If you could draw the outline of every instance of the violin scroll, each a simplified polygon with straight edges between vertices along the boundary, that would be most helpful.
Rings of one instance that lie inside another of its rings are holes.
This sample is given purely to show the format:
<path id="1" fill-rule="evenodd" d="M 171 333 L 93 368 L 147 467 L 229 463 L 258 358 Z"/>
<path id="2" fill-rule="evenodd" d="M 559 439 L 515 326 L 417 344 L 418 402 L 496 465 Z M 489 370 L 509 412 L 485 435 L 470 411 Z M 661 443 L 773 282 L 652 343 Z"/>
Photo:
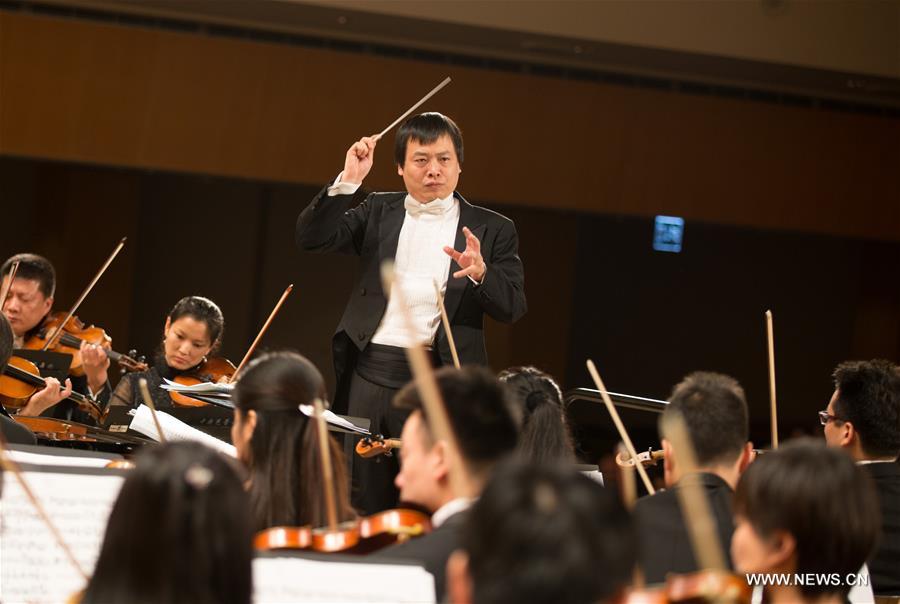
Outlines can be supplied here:
<path id="1" fill-rule="evenodd" d="M 401 448 L 401 441 L 398 439 L 385 438 L 380 435 L 373 435 L 362 438 L 357 444 L 355 448 L 356 453 L 361 457 L 366 458 L 375 457 L 379 455 L 392 456 L 392 450 Z"/>

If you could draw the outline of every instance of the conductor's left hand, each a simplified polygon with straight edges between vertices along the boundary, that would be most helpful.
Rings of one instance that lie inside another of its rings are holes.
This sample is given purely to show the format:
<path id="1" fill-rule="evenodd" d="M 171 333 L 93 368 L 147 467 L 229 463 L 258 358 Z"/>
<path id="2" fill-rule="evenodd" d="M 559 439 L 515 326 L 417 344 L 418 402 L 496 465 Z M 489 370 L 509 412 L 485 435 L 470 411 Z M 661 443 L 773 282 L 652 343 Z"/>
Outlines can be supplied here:
<path id="1" fill-rule="evenodd" d="M 454 278 L 470 277 L 474 280 L 479 283 L 483 280 L 486 270 L 486 265 L 480 251 L 480 242 L 467 227 L 463 227 L 463 232 L 466 238 L 466 249 L 462 252 L 457 251 L 453 248 L 446 246 L 443 249 L 462 269 L 453 273 Z"/>

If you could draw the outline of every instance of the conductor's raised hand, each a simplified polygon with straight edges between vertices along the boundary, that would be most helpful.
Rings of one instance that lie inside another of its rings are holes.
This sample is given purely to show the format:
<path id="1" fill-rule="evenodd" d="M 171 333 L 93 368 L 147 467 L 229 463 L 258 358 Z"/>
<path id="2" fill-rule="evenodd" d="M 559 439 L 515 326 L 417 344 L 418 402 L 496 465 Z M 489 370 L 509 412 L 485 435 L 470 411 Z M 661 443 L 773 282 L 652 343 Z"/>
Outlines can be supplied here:
<path id="1" fill-rule="evenodd" d="M 486 270 L 486 265 L 480 251 L 480 242 L 467 227 L 463 227 L 463 232 L 466 238 L 466 247 L 464 251 L 460 252 L 448 246 L 443 248 L 446 253 L 461 267 L 461 270 L 454 272 L 452 277 L 457 278 L 470 277 L 479 283 L 483 280 Z"/>
<path id="2" fill-rule="evenodd" d="M 348 150 L 346 154 L 343 174 L 341 178 L 341 182 L 356 184 L 361 184 L 364 179 L 372 168 L 374 157 L 374 150 L 379 137 L 376 135 L 364 137 L 352 145 Z"/>

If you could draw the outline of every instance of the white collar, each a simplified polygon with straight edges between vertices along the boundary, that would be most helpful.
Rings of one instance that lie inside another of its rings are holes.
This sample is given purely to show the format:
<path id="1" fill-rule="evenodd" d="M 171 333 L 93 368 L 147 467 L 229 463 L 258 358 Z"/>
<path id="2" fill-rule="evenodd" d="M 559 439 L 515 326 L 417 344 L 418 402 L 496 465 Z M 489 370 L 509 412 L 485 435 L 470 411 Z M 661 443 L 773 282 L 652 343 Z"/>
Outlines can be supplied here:
<path id="1" fill-rule="evenodd" d="M 469 508 L 474 503 L 475 499 L 459 497 L 451 500 L 443 505 L 433 513 L 431 520 L 432 527 L 437 528 L 452 516 Z"/>

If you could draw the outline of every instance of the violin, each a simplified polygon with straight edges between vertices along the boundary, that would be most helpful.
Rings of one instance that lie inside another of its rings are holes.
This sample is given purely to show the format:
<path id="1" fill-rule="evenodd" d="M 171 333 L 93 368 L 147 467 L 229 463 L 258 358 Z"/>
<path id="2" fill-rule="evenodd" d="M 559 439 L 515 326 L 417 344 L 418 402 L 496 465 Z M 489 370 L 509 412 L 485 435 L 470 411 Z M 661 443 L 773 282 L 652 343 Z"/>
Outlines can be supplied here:
<path id="1" fill-rule="evenodd" d="M 653 450 L 652 448 L 637 454 L 637 459 L 643 467 L 657 466 L 660 460 L 664 459 L 665 455 L 663 450 Z M 636 464 L 630 457 L 627 452 L 622 452 L 616 455 L 616 463 L 619 467 L 628 468 L 632 467 Z M 753 449 L 754 458 L 765 453 L 766 449 Z"/>
<path id="2" fill-rule="evenodd" d="M 81 342 L 85 342 L 103 347 L 111 361 L 115 362 L 125 371 L 145 371 L 149 368 L 142 358 L 135 359 L 137 353 L 133 350 L 126 354 L 114 351 L 111 347 L 112 340 L 102 328 L 92 325 L 86 326 L 79 318 L 73 315 L 63 326 L 62 322 L 68 314 L 64 312 L 57 312 L 49 314 L 37 332 L 25 342 L 24 348 L 32 350 L 44 350 L 48 343 L 48 338 L 53 337 L 47 350 L 73 355 L 73 359 L 69 370 L 71 376 L 79 377 L 85 375 L 80 350 Z"/>
<path id="3" fill-rule="evenodd" d="M 374 457 L 379 455 L 392 456 L 392 450 L 401 448 L 401 439 L 385 438 L 380 435 L 373 435 L 367 436 L 358 441 L 355 450 L 358 455 L 364 458 Z"/>
<path id="4" fill-rule="evenodd" d="M 341 523 L 334 528 L 287 527 L 283 526 L 270 528 L 257 533 L 254 540 L 254 547 L 259 550 L 286 549 L 305 549 L 322 553 L 367 554 L 398 542 L 430 532 L 431 526 L 428 516 L 418 511 L 407 509 L 394 509 L 384 511 L 371 516 Z"/>
<path id="5" fill-rule="evenodd" d="M 0 400 L 6 408 L 20 409 L 25 406 L 31 396 L 46 386 L 46 380 L 42 377 L 36 365 L 24 358 L 12 356 L 0 377 Z M 78 392 L 72 392 L 67 399 L 73 401 L 81 410 L 86 412 L 98 423 L 102 422 L 104 413 L 96 401 Z"/>
<path id="6" fill-rule="evenodd" d="M 210 357 L 192 371 L 176 376 L 173 381 L 184 386 L 191 386 L 202 383 L 229 381 L 235 374 L 237 368 L 228 360 L 221 357 Z M 202 407 L 210 404 L 181 393 L 169 391 L 173 403 L 178 406 Z"/>

